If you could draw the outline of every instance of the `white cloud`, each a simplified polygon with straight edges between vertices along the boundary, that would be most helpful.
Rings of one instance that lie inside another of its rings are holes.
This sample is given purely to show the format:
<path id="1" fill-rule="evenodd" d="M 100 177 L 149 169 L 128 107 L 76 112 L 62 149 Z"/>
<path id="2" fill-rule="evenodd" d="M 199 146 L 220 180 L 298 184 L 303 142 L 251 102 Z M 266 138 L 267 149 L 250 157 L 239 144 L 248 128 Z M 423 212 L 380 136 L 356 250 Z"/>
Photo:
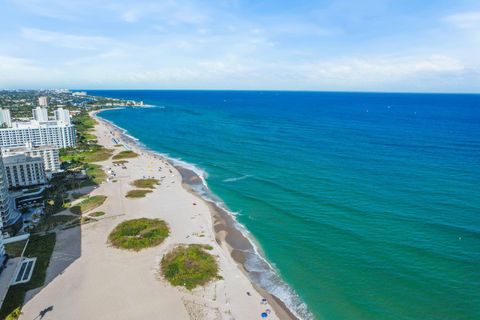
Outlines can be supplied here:
<path id="1" fill-rule="evenodd" d="M 454 14 L 446 17 L 445 20 L 455 26 L 455 27 L 463 29 L 480 28 L 480 11 L 474 11 L 470 12 L 466 12 Z"/>
<path id="2" fill-rule="evenodd" d="M 397 81 L 406 78 L 427 75 L 432 75 L 446 73 L 458 73 L 465 70 L 465 66 L 457 59 L 451 57 L 438 55 L 423 57 L 368 58 L 350 58 L 319 62 L 306 65 L 302 67 L 310 71 L 307 76 L 311 78 L 326 78 L 348 80 L 373 81 Z"/>
<path id="3" fill-rule="evenodd" d="M 139 10 L 131 9 L 129 10 L 123 11 L 121 15 L 123 20 L 126 22 L 132 23 L 137 21 L 140 17 L 140 13 L 137 11 Z"/>
<path id="4" fill-rule="evenodd" d="M 32 66 L 32 64 L 30 60 L 20 58 L 2 55 L 0 55 L 0 75 L 5 76 L 7 72 L 15 71 L 19 69 L 24 69 L 33 67 Z"/>
<path id="5" fill-rule="evenodd" d="M 7 55 L 0 55 L 0 88 L 23 87 L 34 86 L 36 87 L 40 85 L 39 80 L 47 83 L 51 81 L 56 77 L 62 76 L 54 70 L 47 70 L 35 64 L 32 60 L 9 56 Z"/>
<path id="6" fill-rule="evenodd" d="M 191 1 L 185 2 L 180 5 L 174 1 L 153 2 L 145 1 L 135 1 L 134 3 L 130 2 L 114 2 L 108 5 L 107 8 L 119 14 L 122 21 L 130 23 L 135 23 L 145 21 L 153 21 L 159 26 L 163 24 L 171 26 L 190 25 L 200 25 L 208 21 L 209 16 L 204 6 L 200 6 Z"/>
<path id="7" fill-rule="evenodd" d="M 78 49 L 83 49 L 92 50 L 96 49 L 100 46 L 106 45 L 112 42 L 108 38 L 97 36 L 92 36 L 78 35 L 58 32 L 38 29 L 34 28 L 22 28 L 21 34 L 25 39 L 41 42 L 47 43 L 56 46 Z"/>
<path id="8" fill-rule="evenodd" d="M 267 12 L 250 12 L 250 7 L 213 2 L 165 0 L 161 1 L 135 0 L 115 1 L 72 0 L 68 1 L 54 0 L 33 0 L 18 0 L 22 9 L 32 17 L 20 32 L 21 37 L 11 37 L 0 45 L 0 54 L 10 57 L 1 59 L 0 71 L 10 70 L 9 76 L 12 81 L 23 76 L 26 83 L 36 81 L 39 85 L 56 83 L 75 84 L 79 87 L 101 87 L 172 88 L 261 88 L 333 90 L 399 88 L 408 88 L 409 84 L 423 82 L 427 90 L 441 83 L 452 83 L 458 91 L 464 83 L 470 88 L 480 84 L 478 71 L 480 63 L 476 57 L 475 35 L 480 16 L 480 12 L 461 12 L 444 18 L 443 23 L 436 32 L 442 36 L 423 45 L 409 45 L 411 40 L 417 44 L 421 41 L 412 34 L 407 44 L 393 34 L 384 40 L 385 33 L 378 29 L 373 36 L 369 30 L 355 34 L 348 23 L 337 23 L 337 17 L 343 15 L 343 10 L 332 17 L 328 12 L 319 16 L 276 8 Z M 17 35 L 16 24 L 3 23 L 4 35 Z M 15 68 L 22 71 L 14 76 Z M 43 73 L 47 76 L 32 77 Z M 58 50 L 62 48 L 82 50 Z M 12 56 L 26 58 L 16 60 Z M 70 19 L 67 25 L 63 19 Z M 391 45 L 398 40 L 398 45 Z"/>

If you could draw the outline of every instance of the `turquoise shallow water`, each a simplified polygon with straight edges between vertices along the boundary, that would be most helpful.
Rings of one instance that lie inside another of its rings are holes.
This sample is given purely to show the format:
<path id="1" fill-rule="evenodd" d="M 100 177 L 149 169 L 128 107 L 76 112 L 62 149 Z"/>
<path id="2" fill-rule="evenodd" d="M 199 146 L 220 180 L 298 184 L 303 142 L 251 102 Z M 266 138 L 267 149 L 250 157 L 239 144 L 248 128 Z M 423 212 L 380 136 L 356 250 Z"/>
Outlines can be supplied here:
<path id="1" fill-rule="evenodd" d="M 480 319 L 480 95 L 447 95 L 344 93 L 195 91 L 91 91 L 92 94 L 142 100 L 157 107 L 104 111 L 101 116 L 124 128 L 149 148 L 193 164 L 205 171 L 210 189 L 220 197 L 255 238 L 281 276 L 308 306 L 309 313 L 297 305 L 293 307 L 306 318 L 334 319 Z M 285 297 L 291 294 L 267 277 L 259 280 L 271 290 L 282 290 Z"/>

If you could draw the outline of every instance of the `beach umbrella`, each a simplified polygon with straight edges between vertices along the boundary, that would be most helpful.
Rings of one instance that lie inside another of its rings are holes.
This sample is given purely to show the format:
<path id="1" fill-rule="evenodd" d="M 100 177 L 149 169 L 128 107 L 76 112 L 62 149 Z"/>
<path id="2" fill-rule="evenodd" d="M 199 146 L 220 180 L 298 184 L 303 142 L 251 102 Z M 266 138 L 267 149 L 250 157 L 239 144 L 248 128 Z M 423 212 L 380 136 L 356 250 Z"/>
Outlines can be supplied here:
<path id="1" fill-rule="evenodd" d="M 261 315 L 262 318 L 267 318 L 268 316 L 269 315 L 265 312 L 264 311 Z"/>

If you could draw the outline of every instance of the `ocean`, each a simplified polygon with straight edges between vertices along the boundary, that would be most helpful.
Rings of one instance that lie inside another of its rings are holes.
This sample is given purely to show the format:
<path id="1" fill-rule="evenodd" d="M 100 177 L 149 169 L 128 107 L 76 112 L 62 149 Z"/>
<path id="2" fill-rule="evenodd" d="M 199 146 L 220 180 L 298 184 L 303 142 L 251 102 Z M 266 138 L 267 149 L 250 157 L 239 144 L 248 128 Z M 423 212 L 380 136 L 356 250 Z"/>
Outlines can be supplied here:
<path id="1" fill-rule="evenodd" d="M 91 95 L 143 100 L 151 108 L 127 108 L 102 112 L 100 116 L 123 128 L 148 148 L 193 165 L 204 173 L 209 188 L 226 206 L 254 240 L 260 251 L 275 271 L 274 275 L 253 259 L 248 266 L 259 275 L 253 279 L 281 298 L 303 319 L 351 320 L 362 319 L 398 320 L 405 319 L 480 319 L 480 95 L 247 91 L 120 91 L 88 91 Z"/>

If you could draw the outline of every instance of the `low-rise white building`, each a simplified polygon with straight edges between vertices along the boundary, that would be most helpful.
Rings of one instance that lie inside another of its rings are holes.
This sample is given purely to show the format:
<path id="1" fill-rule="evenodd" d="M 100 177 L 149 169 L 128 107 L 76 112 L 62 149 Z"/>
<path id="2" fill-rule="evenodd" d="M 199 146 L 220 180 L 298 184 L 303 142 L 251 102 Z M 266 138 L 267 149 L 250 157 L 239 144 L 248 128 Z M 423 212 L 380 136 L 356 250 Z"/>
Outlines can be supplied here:
<path id="1" fill-rule="evenodd" d="M 21 154 L 25 155 L 29 157 L 42 157 L 44 164 L 45 171 L 48 178 L 50 178 L 53 173 L 61 172 L 59 154 L 59 149 L 53 145 L 41 146 L 32 146 L 29 142 L 25 146 L 19 147 L 10 147 L 2 148 L 1 152 L 4 157 Z"/>
<path id="2" fill-rule="evenodd" d="M 20 187 L 44 184 L 47 182 L 44 166 L 43 158 L 39 157 L 29 157 L 24 154 L 15 154 L 17 155 L 5 156 L 3 157 L 3 161 L 7 180 L 9 188 L 16 187 Z"/>
<path id="3" fill-rule="evenodd" d="M 0 128 L 0 147 L 7 147 L 24 146 L 25 144 L 30 142 L 33 146 L 39 146 L 52 145 L 60 148 L 73 147 L 76 143 L 76 130 L 74 125 L 55 120 L 51 121 L 41 122 L 34 120 L 26 122 L 13 122 L 11 128 Z"/>

